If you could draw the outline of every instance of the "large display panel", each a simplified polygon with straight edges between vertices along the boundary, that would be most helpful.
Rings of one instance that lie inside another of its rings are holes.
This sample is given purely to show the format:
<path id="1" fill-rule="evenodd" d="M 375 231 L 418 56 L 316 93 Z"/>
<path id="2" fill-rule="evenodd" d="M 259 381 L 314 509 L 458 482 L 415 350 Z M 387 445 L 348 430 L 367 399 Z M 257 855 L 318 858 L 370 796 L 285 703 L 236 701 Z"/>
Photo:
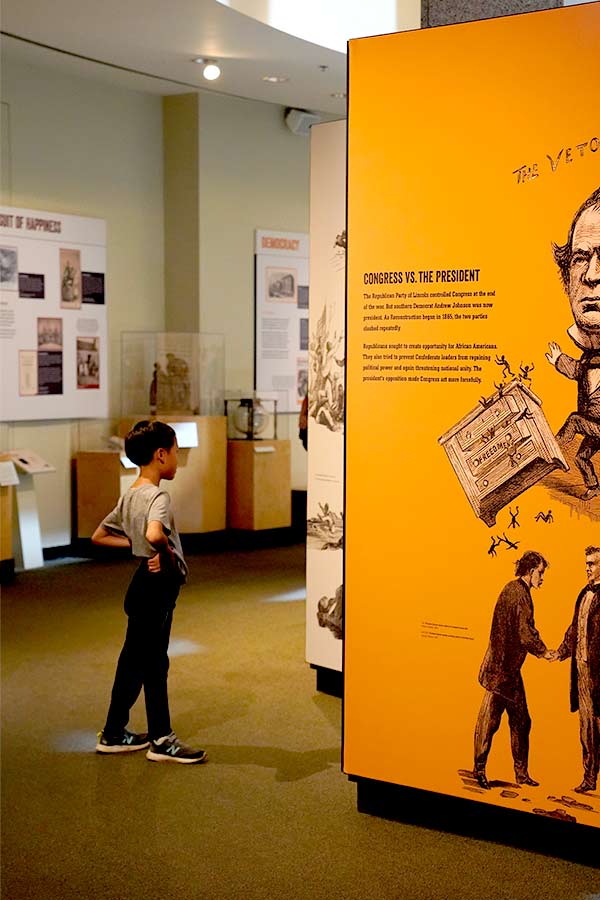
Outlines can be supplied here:
<path id="1" fill-rule="evenodd" d="M 600 132 L 597 114 L 600 79 L 600 4 L 589 5 L 351 42 L 349 103 L 344 766 L 346 773 L 598 827 L 600 820 L 600 792 L 597 784 L 600 708 L 600 550 L 600 339 Z"/>
<path id="2" fill-rule="evenodd" d="M 105 289 L 106 263 L 106 226 L 104 220 L 20 208 L 0 207 L 0 339 L 1 377 L 0 418 L 5 421 L 42 420 L 70 418 L 102 418 L 108 416 L 107 309 Z"/>
<path id="3" fill-rule="evenodd" d="M 308 419 L 306 659 L 314 665 L 338 671 L 342 670 L 343 542 L 343 467 L 345 384 L 344 330 L 345 326 L 346 202 L 346 122 L 340 121 L 313 126 L 311 132 L 310 246 L 311 276 Z"/>
<path id="4" fill-rule="evenodd" d="M 256 230 L 255 261 L 255 387 L 258 393 L 275 392 L 282 398 L 277 411 L 287 413 L 299 412 L 308 384 L 308 326 L 309 286 L 308 235 L 301 233 Z"/>

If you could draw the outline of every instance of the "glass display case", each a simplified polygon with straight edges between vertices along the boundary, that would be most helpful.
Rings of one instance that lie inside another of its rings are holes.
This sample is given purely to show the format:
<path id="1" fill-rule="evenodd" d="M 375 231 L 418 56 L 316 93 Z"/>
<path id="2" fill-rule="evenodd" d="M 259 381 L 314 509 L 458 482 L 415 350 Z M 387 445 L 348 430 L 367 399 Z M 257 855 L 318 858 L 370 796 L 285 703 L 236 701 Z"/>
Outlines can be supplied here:
<path id="1" fill-rule="evenodd" d="M 237 440 L 277 439 L 277 417 L 278 397 L 272 393 L 265 394 L 249 391 L 243 396 L 228 396 L 225 400 L 225 413 L 227 417 L 227 431 L 228 439 Z"/>
<path id="2" fill-rule="evenodd" d="M 160 332 L 121 332 L 121 413 L 122 417 L 171 415 L 194 416 L 223 416 L 224 388 L 224 336 L 218 334 Z"/>

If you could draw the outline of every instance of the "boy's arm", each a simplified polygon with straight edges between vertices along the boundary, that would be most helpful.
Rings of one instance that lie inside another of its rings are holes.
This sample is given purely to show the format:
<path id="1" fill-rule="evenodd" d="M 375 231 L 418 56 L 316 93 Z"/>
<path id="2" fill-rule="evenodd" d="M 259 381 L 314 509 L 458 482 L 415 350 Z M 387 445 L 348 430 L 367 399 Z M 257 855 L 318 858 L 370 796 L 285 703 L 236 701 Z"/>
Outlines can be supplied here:
<path id="1" fill-rule="evenodd" d="M 101 524 L 96 529 L 93 534 L 91 539 L 94 544 L 111 547 L 120 548 L 130 548 L 130 541 L 125 535 L 121 535 L 110 531 Z"/>
<path id="2" fill-rule="evenodd" d="M 174 552 L 168 542 L 168 537 L 161 522 L 157 520 L 151 520 L 148 524 L 145 536 L 149 543 L 158 551 L 156 555 L 148 560 L 148 570 L 152 572 L 157 572 L 161 571 L 161 557 L 168 569 L 176 566 L 176 561 Z"/>

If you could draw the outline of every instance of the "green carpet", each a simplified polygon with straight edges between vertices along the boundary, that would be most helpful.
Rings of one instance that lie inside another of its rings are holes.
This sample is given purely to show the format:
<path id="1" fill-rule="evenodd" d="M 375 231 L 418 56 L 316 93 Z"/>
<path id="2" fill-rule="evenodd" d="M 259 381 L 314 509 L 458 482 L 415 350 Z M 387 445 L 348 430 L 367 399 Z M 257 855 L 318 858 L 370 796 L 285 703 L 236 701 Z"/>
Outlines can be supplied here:
<path id="1" fill-rule="evenodd" d="M 211 760 L 204 766 L 158 765 L 137 754 L 101 757 L 93 752 L 96 731 L 102 727 L 125 623 L 121 600 L 132 568 L 129 562 L 112 559 L 52 566 L 18 575 L 13 585 L 3 588 L 3 716 L 2 767 L 3 897 L 7 900 L 167 900 L 259 900 L 263 898 L 356 900 L 580 900 L 600 891 L 600 873 L 592 868 L 477 840 L 357 814 L 355 788 L 340 771 L 340 700 L 315 692 L 315 673 L 304 662 L 304 602 L 298 598 L 304 586 L 304 549 L 298 546 L 242 552 L 202 554 L 190 558 L 191 577 L 179 600 L 173 628 L 170 692 L 173 726 L 182 740 L 207 748 Z M 143 704 L 138 702 L 130 724 L 141 731 L 145 726 Z"/>

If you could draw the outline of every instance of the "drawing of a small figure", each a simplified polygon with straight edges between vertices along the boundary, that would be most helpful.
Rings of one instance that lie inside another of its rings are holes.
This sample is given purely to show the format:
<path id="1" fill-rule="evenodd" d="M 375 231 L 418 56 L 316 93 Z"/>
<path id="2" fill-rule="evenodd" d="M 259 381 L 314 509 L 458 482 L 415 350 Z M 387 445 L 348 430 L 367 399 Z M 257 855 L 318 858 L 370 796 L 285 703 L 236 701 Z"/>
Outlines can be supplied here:
<path id="1" fill-rule="evenodd" d="M 531 384 L 532 380 L 530 376 L 530 372 L 534 371 L 534 364 L 524 366 L 521 362 L 519 373 L 519 381 L 524 382 L 528 382 Z"/>
<path id="2" fill-rule="evenodd" d="M 514 514 L 511 507 L 509 507 L 509 513 L 511 517 L 511 521 L 508 527 L 513 528 L 520 527 L 520 523 L 518 522 L 519 508 L 517 505 L 515 513 Z"/>
<path id="3" fill-rule="evenodd" d="M 507 454 L 509 459 L 510 467 L 513 468 L 517 468 L 519 464 L 519 460 L 521 457 L 518 446 L 511 449 L 507 449 Z"/>
<path id="4" fill-rule="evenodd" d="M 317 328 L 310 345 L 311 382 L 309 414 L 318 424 L 325 425 L 330 431 L 339 431 L 343 429 L 345 399 L 344 382 L 345 359 L 342 355 L 342 335 L 334 334 L 330 341 L 327 334 L 327 308 L 325 307 L 317 324 Z"/>
<path id="5" fill-rule="evenodd" d="M 504 543 L 507 545 L 507 549 L 512 549 L 517 550 L 519 545 L 520 541 L 512 541 L 508 539 L 505 532 L 504 532 L 502 537 L 498 536 L 499 543 Z"/>
<path id="6" fill-rule="evenodd" d="M 321 510 L 321 513 L 319 517 L 322 526 L 328 528 L 329 531 L 332 531 L 334 526 L 334 517 L 332 512 L 327 501 L 323 504 L 319 503 L 319 506 Z"/>
<path id="7" fill-rule="evenodd" d="M 343 597 L 343 586 L 340 585 L 336 590 L 334 597 L 323 596 L 318 602 L 317 617 L 318 623 L 321 627 L 328 628 L 336 639 L 342 639 L 342 619 Z"/>
<path id="8" fill-rule="evenodd" d="M 496 548 L 500 545 L 501 541 L 497 541 L 493 535 L 492 537 L 491 544 L 487 552 L 491 557 L 497 557 Z"/>
<path id="9" fill-rule="evenodd" d="M 528 710 L 521 668 L 528 654 L 549 660 L 554 659 L 554 654 L 548 650 L 535 627 L 531 590 L 542 586 L 548 563 L 538 551 L 528 551 L 516 562 L 515 573 L 516 577 L 503 588 L 496 603 L 493 615 L 489 643 L 479 674 L 479 681 L 485 691 L 475 728 L 474 747 L 474 775 L 481 789 L 491 790 L 486 773 L 486 765 L 494 736 L 500 725 L 503 714 L 507 713 L 511 739 L 511 746 L 516 781 L 519 785 L 538 786 L 537 782 L 530 776 L 528 767 L 531 720 Z"/>
<path id="10" fill-rule="evenodd" d="M 515 418 L 515 422 L 522 420 L 535 419 L 534 415 L 528 408 L 524 408 L 519 415 Z"/>
<path id="11" fill-rule="evenodd" d="M 562 375 L 577 382 L 577 411 L 571 413 L 555 436 L 562 443 L 569 443 L 579 434 L 582 438 L 575 461 L 583 479 L 585 490 L 580 499 L 587 501 L 600 495 L 600 484 L 591 459 L 600 451 L 600 186 L 584 202 L 573 218 L 566 243 L 561 246 L 553 244 L 554 258 L 571 306 L 574 323 L 566 332 L 581 352 L 579 359 L 575 359 L 564 353 L 556 342 L 550 342 L 546 359 Z"/>
<path id="12" fill-rule="evenodd" d="M 504 380 L 510 376 L 513 378 L 515 377 L 514 373 L 511 371 L 509 362 L 507 361 L 506 357 L 503 353 L 501 356 L 496 355 L 495 362 L 503 368 L 502 376 Z"/>
<path id="13" fill-rule="evenodd" d="M 547 523 L 553 522 L 553 516 L 551 508 L 547 513 L 540 511 L 535 517 L 535 521 L 543 521 Z"/>
<path id="14" fill-rule="evenodd" d="M 494 382 L 494 385 L 498 392 L 498 398 L 500 399 L 503 397 L 504 385 L 503 383 L 498 384 Z"/>

